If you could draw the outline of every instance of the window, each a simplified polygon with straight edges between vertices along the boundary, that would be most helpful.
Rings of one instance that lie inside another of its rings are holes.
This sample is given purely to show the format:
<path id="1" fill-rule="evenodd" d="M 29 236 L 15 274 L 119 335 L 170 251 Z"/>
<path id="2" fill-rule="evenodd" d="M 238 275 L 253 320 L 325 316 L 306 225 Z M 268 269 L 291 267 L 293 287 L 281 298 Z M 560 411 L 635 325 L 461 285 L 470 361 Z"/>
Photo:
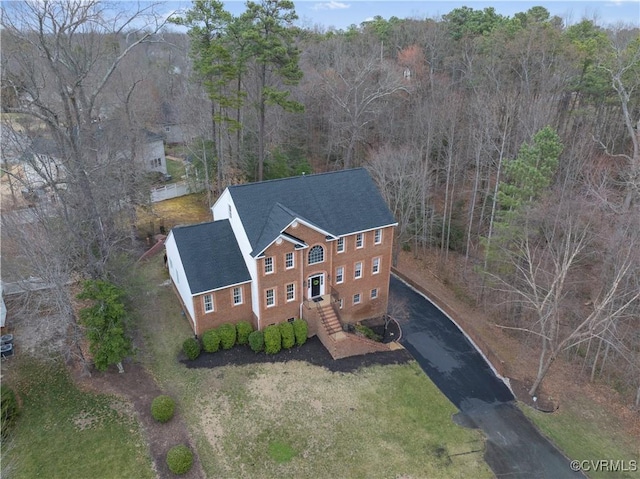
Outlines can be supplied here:
<path id="1" fill-rule="evenodd" d="M 377 244 L 381 244 L 382 240 L 382 231 L 381 229 L 377 229 L 374 233 L 374 242 L 377 246 Z"/>
<path id="2" fill-rule="evenodd" d="M 268 274 L 273 273 L 273 258 L 271 257 L 266 257 L 264 261 L 264 270 L 265 274 Z"/>
<path id="3" fill-rule="evenodd" d="M 324 261 L 324 250 L 322 246 L 316 245 L 310 249 L 308 256 L 308 264 L 310 265 L 320 263 Z"/>
<path id="4" fill-rule="evenodd" d="M 337 268 L 336 269 L 336 273 L 335 280 L 336 284 L 338 284 L 343 283 L 344 279 L 344 267 L 339 267 Z"/>
<path id="5" fill-rule="evenodd" d="M 293 252 L 290 252 L 285 254 L 285 265 L 286 269 L 290 269 L 294 267 L 294 256 Z"/>
<path id="6" fill-rule="evenodd" d="M 341 298 L 339 300 L 339 309 L 343 309 L 344 304 L 344 300 L 345 299 Z"/>
<path id="7" fill-rule="evenodd" d="M 295 300 L 295 285 L 296 284 L 292 283 L 286 285 L 286 298 L 287 302 L 289 302 Z"/>
<path id="8" fill-rule="evenodd" d="M 356 236 L 356 248 L 362 248 L 364 245 L 364 238 L 363 233 L 358 233 Z"/>
<path id="9" fill-rule="evenodd" d="M 361 296 L 360 293 L 355 293 L 353 297 L 353 304 L 359 304 L 361 300 Z"/>
<path id="10" fill-rule="evenodd" d="M 165 126 L 165 132 L 169 132 L 171 131 L 171 127 L 169 126 Z"/>
<path id="11" fill-rule="evenodd" d="M 362 277 L 362 262 L 359 262 L 355 263 L 355 270 L 354 275 L 355 279 L 357 279 Z"/>
<path id="12" fill-rule="evenodd" d="M 376 299 L 378 296 L 378 290 L 379 289 L 375 288 L 371 290 L 371 299 Z"/>
<path id="13" fill-rule="evenodd" d="M 242 287 L 235 287 L 233 290 L 233 301 L 234 305 L 238 305 L 242 304 L 243 300 L 242 299 Z"/>
<path id="14" fill-rule="evenodd" d="M 379 273 L 380 265 L 380 258 L 378 257 L 372 259 L 372 274 L 376 274 Z"/>
<path id="15" fill-rule="evenodd" d="M 266 290 L 266 305 L 267 307 L 271 307 L 275 305 L 275 293 L 274 289 L 270 289 Z"/>
<path id="16" fill-rule="evenodd" d="M 339 253 L 344 252 L 344 238 L 342 237 L 337 239 L 337 252 Z"/>
<path id="17" fill-rule="evenodd" d="M 212 294 L 208 294 L 203 296 L 204 308 L 205 313 L 213 312 L 214 308 L 213 301 L 213 296 Z"/>

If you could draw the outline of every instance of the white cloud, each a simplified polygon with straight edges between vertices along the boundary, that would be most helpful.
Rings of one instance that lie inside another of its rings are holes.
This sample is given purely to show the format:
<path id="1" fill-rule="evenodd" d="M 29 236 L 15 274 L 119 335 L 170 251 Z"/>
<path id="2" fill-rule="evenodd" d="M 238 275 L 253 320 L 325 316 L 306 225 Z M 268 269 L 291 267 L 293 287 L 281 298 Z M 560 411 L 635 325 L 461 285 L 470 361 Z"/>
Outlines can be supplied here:
<path id="1" fill-rule="evenodd" d="M 350 5 L 345 3 L 339 2 L 334 0 L 328 1 L 330 2 L 317 3 L 312 6 L 312 10 L 335 10 L 346 9 L 350 7 Z"/>

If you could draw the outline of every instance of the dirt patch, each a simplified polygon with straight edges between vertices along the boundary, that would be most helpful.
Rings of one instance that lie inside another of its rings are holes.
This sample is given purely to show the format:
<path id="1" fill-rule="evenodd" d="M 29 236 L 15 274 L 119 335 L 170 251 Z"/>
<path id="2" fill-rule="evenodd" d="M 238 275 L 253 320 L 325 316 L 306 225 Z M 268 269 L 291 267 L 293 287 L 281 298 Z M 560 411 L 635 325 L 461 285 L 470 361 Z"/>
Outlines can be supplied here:
<path id="1" fill-rule="evenodd" d="M 174 417 L 166 423 L 162 424 L 155 421 L 151 415 L 150 408 L 152 400 L 157 396 L 164 393 L 143 366 L 135 362 L 127 362 L 124 366 L 126 372 L 120 375 L 114 367 L 105 372 L 93 371 L 90 377 L 82 376 L 78 368 L 75 375 L 77 384 L 83 389 L 103 394 L 111 394 L 119 396 L 132 408 L 146 438 L 157 477 L 161 478 L 173 476 L 166 464 L 166 454 L 171 447 L 178 444 L 187 444 L 194 453 L 194 466 L 189 472 L 180 477 L 193 479 L 206 477 L 197 456 L 197 451 L 189 436 L 189 432 L 178 408 Z M 77 417 L 78 422 L 77 427 L 90 427 L 92 417 Z"/>

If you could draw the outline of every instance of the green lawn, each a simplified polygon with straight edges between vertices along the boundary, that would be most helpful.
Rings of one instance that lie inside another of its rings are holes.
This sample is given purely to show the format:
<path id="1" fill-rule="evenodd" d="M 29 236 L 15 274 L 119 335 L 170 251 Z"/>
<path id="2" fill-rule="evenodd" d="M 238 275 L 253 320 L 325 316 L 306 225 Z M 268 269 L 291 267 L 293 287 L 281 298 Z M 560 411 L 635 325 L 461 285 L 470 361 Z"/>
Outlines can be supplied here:
<path id="1" fill-rule="evenodd" d="M 86 478 L 120 479 L 125 478 L 154 478 L 151 460 L 135 419 L 127 404 L 118 398 L 81 391 L 75 386 L 61 363 L 37 361 L 26 356 L 11 358 L 11 363 L 3 367 L 3 380 L 12 387 L 22 400 L 21 414 L 14 430 L 8 450 L 3 456 L 3 476 L 28 479 L 40 477 L 49 479 Z"/>
<path id="2" fill-rule="evenodd" d="M 172 176 L 172 182 L 180 181 L 185 174 L 185 168 L 184 163 L 174 160 L 170 159 L 166 159 L 167 173 Z"/>
<path id="3" fill-rule="evenodd" d="M 624 433 L 622 426 L 609 412 L 606 408 L 586 398 L 577 396 L 571 401 L 565 401 L 559 410 L 551 414 L 539 412 L 522 404 L 521 409 L 538 427 L 548 437 L 572 460 L 585 461 L 597 461 L 601 460 L 624 461 L 628 470 L 632 463 L 628 461 L 635 461 L 638 467 L 637 471 L 630 471 L 592 470 L 587 472 L 588 477 L 608 479 L 621 478 L 640 478 L 640 447 L 637 440 Z"/>
<path id="4" fill-rule="evenodd" d="M 138 304 L 147 346 L 146 361 L 163 388 L 176 397 L 198 447 L 199 456 L 208 477 L 285 478 L 360 478 L 425 477 L 436 478 L 493 477 L 483 458 L 483 437 L 478 431 L 465 429 L 454 424 L 451 418 L 457 411 L 415 363 L 365 368 L 354 373 L 336 373 L 302 362 L 222 367 L 210 370 L 188 369 L 176 361 L 182 341 L 192 334 L 170 286 L 161 286 L 142 298 Z M 155 259 L 143 268 L 144 284 L 159 285 L 168 277 Z"/>

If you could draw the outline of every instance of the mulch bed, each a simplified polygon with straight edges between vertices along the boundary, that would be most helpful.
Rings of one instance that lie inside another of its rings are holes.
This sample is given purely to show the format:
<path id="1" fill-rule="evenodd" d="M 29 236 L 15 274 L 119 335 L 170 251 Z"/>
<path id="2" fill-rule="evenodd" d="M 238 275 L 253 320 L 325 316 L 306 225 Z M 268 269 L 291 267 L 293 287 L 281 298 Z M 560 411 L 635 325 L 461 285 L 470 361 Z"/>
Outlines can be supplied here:
<path id="1" fill-rule="evenodd" d="M 314 336 L 308 340 L 304 345 L 287 350 L 283 350 L 276 355 L 268 355 L 264 353 L 255 353 L 247 346 L 236 346 L 228 350 L 220 350 L 214 353 L 203 352 L 198 358 L 192 361 L 181 355 L 180 360 L 187 368 L 212 368 L 230 365 L 241 365 L 263 363 L 274 363 L 292 361 L 305 361 L 314 365 L 324 367 L 333 372 L 354 372 L 360 368 L 375 365 L 400 364 L 413 360 L 412 356 L 404 349 L 385 352 L 380 352 L 334 360 L 318 338 Z"/>

